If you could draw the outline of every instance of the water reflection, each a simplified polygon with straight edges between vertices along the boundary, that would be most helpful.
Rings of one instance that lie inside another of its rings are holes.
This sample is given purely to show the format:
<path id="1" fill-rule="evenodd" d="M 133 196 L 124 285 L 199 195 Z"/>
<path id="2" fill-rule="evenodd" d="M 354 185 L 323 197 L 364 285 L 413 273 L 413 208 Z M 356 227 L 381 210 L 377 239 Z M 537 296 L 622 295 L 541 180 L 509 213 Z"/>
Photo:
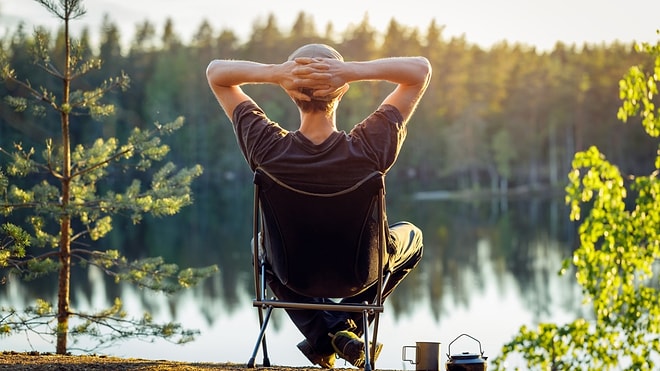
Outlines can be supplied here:
<path id="1" fill-rule="evenodd" d="M 480 340 L 487 355 L 492 359 L 520 325 L 545 320 L 561 322 L 572 320 L 578 313 L 580 300 L 571 276 L 557 277 L 562 259 L 569 256 L 575 243 L 575 226 L 569 222 L 562 195 L 554 197 L 477 201 L 415 201 L 408 197 L 390 198 L 387 205 L 390 221 L 405 219 L 412 221 L 424 230 L 425 246 L 424 257 L 417 270 L 388 298 L 386 311 L 382 318 L 379 339 L 386 345 L 377 367 L 388 369 L 415 369 L 401 361 L 401 347 L 420 341 L 441 341 L 443 356 L 447 351 L 445 345 L 465 331 Z M 112 283 L 95 271 L 75 271 L 72 303 L 78 309 L 98 309 L 107 305 L 116 296 L 121 296 L 130 312 L 138 316 L 145 310 L 152 312 L 157 320 L 176 320 L 186 327 L 199 329 L 201 334 L 197 341 L 180 347 L 159 341 L 154 344 L 129 340 L 103 352 L 116 355 L 145 358 L 219 362 L 246 362 L 258 331 L 255 309 L 251 308 L 252 286 L 250 252 L 246 243 L 250 237 L 251 188 L 245 187 L 221 194 L 209 194 L 177 217 L 162 219 L 146 219 L 138 228 L 127 225 L 116 225 L 114 234 L 103 242 L 108 247 L 119 248 L 132 257 L 159 255 L 182 266 L 220 265 L 220 273 L 199 287 L 174 296 L 159 295 Z M 282 312 L 276 312 L 269 336 L 272 363 L 302 366 L 309 364 L 294 347 L 301 337 Z M 52 282 L 45 280 L 29 286 L 14 281 L 1 288 L 0 305 L 20 307 L 30 304 L 35 296 L 54 299 Z M 53 351 L 55 347 L 42 339 L 21 335 L 3 339 L 3 349 Z M 454 344 L 451 351 L 461 350 L 461 344 Z"/>

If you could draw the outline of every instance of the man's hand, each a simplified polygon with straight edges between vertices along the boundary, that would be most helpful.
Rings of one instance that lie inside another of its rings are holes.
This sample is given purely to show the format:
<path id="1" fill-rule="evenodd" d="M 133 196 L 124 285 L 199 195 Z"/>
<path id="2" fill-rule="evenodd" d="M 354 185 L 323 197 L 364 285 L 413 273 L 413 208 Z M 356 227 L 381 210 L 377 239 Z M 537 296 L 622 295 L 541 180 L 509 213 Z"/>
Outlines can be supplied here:
<path id="1" fill-rule="evenodd" d="M 317 84 L 314 88 L 314 96 L 319 97 L 332 96 L 337 94 L 343 90 L 348 88 L 347 81 L 343 80 L 340 73 L 342 68 L 345 64 L 344 62 L 336 59 L 328 58 L 296 58 L 294 61 L 304 67 L 310 78 L 314 78 Z"/>
<path id="2" fill-rule="evenodd" d="M 283 65 L 290 63 L 296 64 L 290 68 L 291 73 L 290 78 L 284 80 L 280 84 L 289 94 L 295 98 L 306 101 L 313 99 L 306 94 L 301 92 L 302 89 L 308 89 L 313 91 L 313 97 L 335 97 L 348 88 L 348 85 L 342 80 L 331 72 L 332 68 L 336 70 L 339 66 L 332 66 L 343 62 L 334 59 L 317 58 L 298 58 L 293 61 L 287 62 Z"/>

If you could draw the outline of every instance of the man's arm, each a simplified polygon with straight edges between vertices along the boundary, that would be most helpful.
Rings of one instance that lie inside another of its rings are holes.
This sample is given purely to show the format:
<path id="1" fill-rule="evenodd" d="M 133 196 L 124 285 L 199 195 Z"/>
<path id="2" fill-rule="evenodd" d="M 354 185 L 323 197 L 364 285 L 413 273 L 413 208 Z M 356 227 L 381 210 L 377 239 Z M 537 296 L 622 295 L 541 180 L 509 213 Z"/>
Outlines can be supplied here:
<path id="1" fill-rule="evenodd" d="M 295 59 L 298 63 L 306 65 L 311 68 L 315 68 L 327 74 L 317 76 L 331 76 L 327 81 L 329 88 L 315 91 L 315 95 L 322 96 L 341 87 L 347 83 L 359 81 L 388 81 L 397 85 L 393 91 L 386 97 L 382 104 L 389 104 L 398 108 L 404 119 L 404 123 L 408 121 L 428 86 L 432 72 L 429 61 L 423 57 L 395 57 L 364 61 L 346 62 L 330 59 L 313 59 L 305 58 Z"/>
<path id="2" fill-rule="evenodd" d="M 398 108 L 404 119 L 405 124 L 411 117 L 429 84 L 432 72 L 430 64 L 426 58 L 420 57 L 388 60 L 381 60 L 382 65 L 378 66 L 382 71 L 386 80 L 397 84 L 397 87 L 384 99 L 383 104 L 390 104 Z M 379 61 L 374 61 L 374 64 L 378 65 Z M 374 68 L 374 66 L 365 68 Z"/>

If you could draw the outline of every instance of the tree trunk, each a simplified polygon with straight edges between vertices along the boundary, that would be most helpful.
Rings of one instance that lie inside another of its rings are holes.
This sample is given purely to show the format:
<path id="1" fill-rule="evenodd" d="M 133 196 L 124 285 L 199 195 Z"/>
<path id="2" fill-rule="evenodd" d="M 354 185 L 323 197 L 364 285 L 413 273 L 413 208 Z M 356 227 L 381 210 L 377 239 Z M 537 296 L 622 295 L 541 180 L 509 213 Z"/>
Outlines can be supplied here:
<path id="1" fill-rule="evenodd" d="M 59 255 L 60 269 L 58 279 L 58 303 L 57 318 L 58 319 L 56 353 L 64 355 L 67 351 L 68 323 L 69 316 L 70 286 L 71 256 L 71 239 L 70 232 L 71 218 L 69 214 L 68 207 L 70 200 L 70 180 L 71 174 L 69 117 L 67 113 L 62 113 L 63 160 L 63 165 L 61 201 L 62 214 L 60 220 L 60 240 L 59 244 L 60 250 Z M 66 84 L 68 91 L 68 80 Z"/>
<path id="2" fill-rule="evenodd" d="M 71 218 L 68 207 L 70 201 L 71 163 L 71 154 L 69 108 L 71 73 L 71 45 L 69 35 L 69 23 L 67 18 L 64 24 L 65 50 L 65 65 L 63 79 L 62 105 L 60 109 L 63 153 L 61 183 L 61 204 L 62 214 L 60 218 L 60 252 L 59 256 L 60 266 L 58 281 L 57 339 L 56 348 L 56 354 L 65 354 L 67 350 L 68 324 L 69 315 L 71 256 L 70 246 L 71 242 L 70 230 Z M 68 15 L 71 9 L 65 9 Z"/>
<path id="3" fill-rule="evenodd" d="M 59 253 L 60 267 L 58 282 L 58 299 L 57 322 L 58 320 L 56 351 L 57 354 L 66 354 L 67 350 L 68 323 L 69 315 L 70 281 L 70 240 L 69 235 L 70 217 L 67 215 L 63 215 L 61 221 L 60 254 Z"/>

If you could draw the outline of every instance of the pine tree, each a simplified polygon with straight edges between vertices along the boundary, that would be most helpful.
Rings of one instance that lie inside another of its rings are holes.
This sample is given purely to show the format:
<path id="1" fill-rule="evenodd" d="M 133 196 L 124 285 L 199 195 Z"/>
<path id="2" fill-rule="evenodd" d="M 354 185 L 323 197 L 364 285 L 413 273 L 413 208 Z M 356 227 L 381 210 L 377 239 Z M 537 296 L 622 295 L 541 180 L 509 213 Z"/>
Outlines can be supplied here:
<path id="1" fill-rule="evenodd" d="M 37 87 L 29 76 L 18 76 L 11 64 L 11 56 L 4 49 L 0 55 L 0 78 L 19 93 L 5 97 L 5 101 L 19 113 L 31 113 L 40 118 L 44 127 L 59 121 L 59 136 L 47 139 L 42 149 L 26 148 L 16 142 L 11 149 L 0 146 L 0 153 L 7 161 L 0 162 L 0 212 L 5 220 L 0 228 L 0 265 L 3 285 L 13 276 L 28 280 L 57 273 L 57 303 L 55 307 L 44 300 L 38 300 L 34 307 L 22 309 L 2 308 L 0 315 L 0 335 L 26 330 L 55 336 L 57 354 L 67 353 L 67 340 L 74 336 L 93 336 L 99 344 L 132 336 L 160 337 L 181 342 L 192 340 L 196 332 L 184 329 L 176 323 L 156 324 L 147 313 L 141 318 L 129 320 L 118 297 L 111 307 L 96 313 L 77 312 L 70 304 L 71 270 L 74 265 L 99 268 L 118 282 L 125 281 L 147 288 L 169 293 L 194 285 L 217 271 L 215 266 L 196 269 L 180 269 L 174 264 L 167 264 L 159 256 L 130 261 L 119 250 L 93 250 L 93 242 L 105 236 L 112 228 L 113 216 L 129 214 L 135 224 L 146 214 L 161 216 L 172 215 L 193 202 L 190 184 L 203 173 L 200 165 L 179 169 L 172 163 L 165 163 L 158 169 L 151 169 L 165 160 L 169 147 L 161 142 L 160 136 L 172 134 L 183 125 L 183 118 L 145 130 L 134 128 L 124 143 L 115 137 L 99 138 L 90 143 L 76 143 L 72 130 L 80 117 L 91 116 L 97 126 L 104 118 L 114 114 L 114 105 L 102 103 L 104 95 L 111 91 L 128 89 L 130 78 L 123 72 L 90 89 L 84 77 L 91 72 L 101 70 L 102 61 L 89 56 L 84 43 L 73 41 L 69 30 L 70 22 L 86 14 L 81 0 L 36 0 L 63 23 L 63 45 L 57 42 L 55 51 L 50 51 L 50 35 L 45 30 L 36 30 L 34 38 L 34 61 L 51 79 Z M 152 180 L 147 187 L 139 179 L 146 179 L 150 174 Z M 135 174 L 136 178 L 125 180 L 121 174 Z M 79 244 L 85 239 L 91 243 Z"/>

